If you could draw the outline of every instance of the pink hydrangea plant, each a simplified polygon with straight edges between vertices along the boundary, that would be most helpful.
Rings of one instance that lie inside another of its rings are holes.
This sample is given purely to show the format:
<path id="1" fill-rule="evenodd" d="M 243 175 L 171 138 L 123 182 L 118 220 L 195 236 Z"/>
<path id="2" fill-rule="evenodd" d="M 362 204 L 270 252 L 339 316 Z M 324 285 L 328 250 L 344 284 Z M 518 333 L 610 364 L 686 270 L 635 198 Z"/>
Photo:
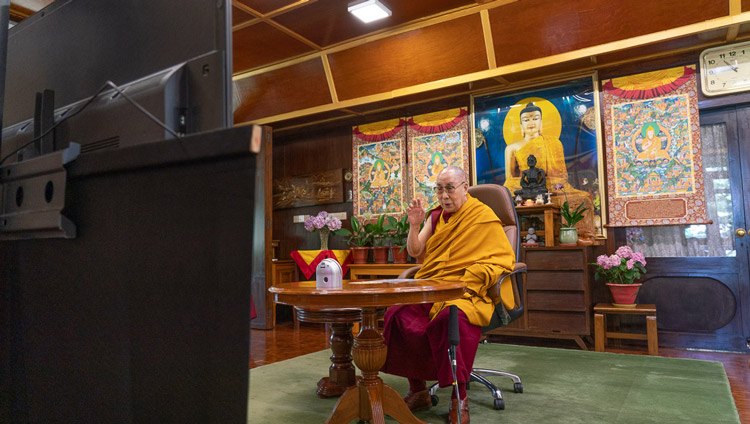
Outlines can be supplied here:
<path id="1" fill-rule="evenodd" d="M 598 279 L 603 277 L 607 283 L 627 284 L 635 284 L 642 274 L 646 274 L 646 261 L 644 255 L 638 252 L 634 252 L 629 246 L 620 246 L 613 255 L 601 255 L 597 257 L 597 268 L 595 276 Z"/>

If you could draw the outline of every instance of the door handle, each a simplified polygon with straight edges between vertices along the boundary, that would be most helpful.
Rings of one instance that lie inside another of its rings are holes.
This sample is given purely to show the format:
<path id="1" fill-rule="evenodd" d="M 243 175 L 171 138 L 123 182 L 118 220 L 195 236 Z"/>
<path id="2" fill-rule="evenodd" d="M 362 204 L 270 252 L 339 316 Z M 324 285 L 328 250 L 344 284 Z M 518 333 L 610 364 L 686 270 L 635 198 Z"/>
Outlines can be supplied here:
<path id="1" fill-rule="evenodd" d="M 738 237 L 744 237 L 746 234 L 746 230 L 743 228 L 739 228 L 735 230 L 735 235 Z"/>

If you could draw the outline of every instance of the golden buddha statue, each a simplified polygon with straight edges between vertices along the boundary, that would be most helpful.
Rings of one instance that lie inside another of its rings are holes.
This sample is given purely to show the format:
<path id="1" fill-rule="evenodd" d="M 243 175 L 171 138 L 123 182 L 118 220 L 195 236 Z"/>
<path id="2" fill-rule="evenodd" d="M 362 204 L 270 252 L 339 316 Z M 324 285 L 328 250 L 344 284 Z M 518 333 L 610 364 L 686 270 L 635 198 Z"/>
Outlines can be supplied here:
<path id="1" fill-rule="evenodd" d="M 543 122 L 542 117 L 542 109 L 533 103 L 528 103 L 520 112 L 521 133 L 522 138 L 507 145 L 505 151 L 506 179 L 504 185 L 513 192 L 521 187 L 520 179 L 524 170 L 528 169 L 527 158 L 532 154 L 536 159 L 536 167 L 544 171 L 547 179 L 547 188 L 551 190 L 555 184 L 564 184 L 565 189 L 574 190 L 569 184 L 564 152 L 562 144 L 559 139 L 543 136 L 542 131 Z"/>

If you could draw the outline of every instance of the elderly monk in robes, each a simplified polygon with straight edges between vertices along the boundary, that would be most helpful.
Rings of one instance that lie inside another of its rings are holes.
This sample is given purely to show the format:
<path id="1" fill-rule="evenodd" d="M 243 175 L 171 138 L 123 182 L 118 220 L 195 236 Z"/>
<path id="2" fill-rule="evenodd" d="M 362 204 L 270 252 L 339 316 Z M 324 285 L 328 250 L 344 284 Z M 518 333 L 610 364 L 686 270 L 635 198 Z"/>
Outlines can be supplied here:
<path id="1" fill-rule="evenodd" d="M 487 292 L 500 276 L 514 268 L 515 255 L 502 227 L 502 223 L 490 208 L 468 194 L 468 182 L 466 174 L 460 167 L 448 166 L 438 176 L 435 189 L 441 205 L 429 213 L 420 232 L 419 226 L 426 215 L 420 198 L 413 200 L 407 209 L 410 230 L 407 242 L 408 253 L 415 258 L 426 251 L 424 263 L 414 278 L 459 280 L 468 284 L 463 297 L 455 300 L 430 304 L 402 305 L 388 308 L 385 317 L 384 336 L 388 349 L 387 360 L 381 371 L 409 378 L 410 388 L 404 399 L 411 411 L 430 408 L 431 402 L 425 380 L 438 380 L 440 387 L 452 386 L 453 378 L 448 356 L 448 327 L 449 305 L 458 305 L 460 341 L 457 351 L 457 377 L 460 402 L 453 391 L 449 413 L 450 422 L 458 424 L 456 409 L 461 408 L 462 424 L 469 423 L 469 409 L 465 386 L 469 379 L 483 326 L 488 325 L 495 306 Z M 512 308 L 514 301 L 511 287 L 509 283 L 507 287 L 501 286 L 501 296 L 506 307 Z"/>

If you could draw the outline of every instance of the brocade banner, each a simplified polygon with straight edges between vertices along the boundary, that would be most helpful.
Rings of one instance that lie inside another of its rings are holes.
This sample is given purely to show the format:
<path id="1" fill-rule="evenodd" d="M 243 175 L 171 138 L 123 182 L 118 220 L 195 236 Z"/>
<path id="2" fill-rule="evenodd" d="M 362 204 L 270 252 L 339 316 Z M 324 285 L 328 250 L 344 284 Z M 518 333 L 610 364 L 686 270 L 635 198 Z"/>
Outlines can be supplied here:
<path id="1" fill-rule="evenodd" d="M 609 207 L 609 225 L 614 227 L 689 224 L 707 223 L 703 176 L 695 66 L 692 65 L 607 80 L 603 82 L 602 91 L 607 167 L 607 188 Z"/>

